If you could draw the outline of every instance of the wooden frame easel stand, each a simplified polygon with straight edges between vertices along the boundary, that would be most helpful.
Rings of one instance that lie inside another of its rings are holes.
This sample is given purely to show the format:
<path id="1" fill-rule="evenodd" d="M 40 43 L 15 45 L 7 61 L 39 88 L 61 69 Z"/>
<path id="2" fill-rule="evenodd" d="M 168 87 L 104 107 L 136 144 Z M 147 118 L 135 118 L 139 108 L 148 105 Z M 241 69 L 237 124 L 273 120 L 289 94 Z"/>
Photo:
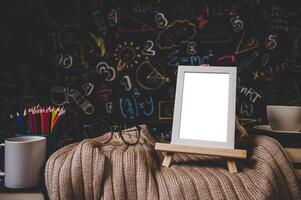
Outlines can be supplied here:
<path id="1" fill-rule="evenodd" d="M 234 173 L 238 172 L 236 163 L 235 159 L 243 159 L 247 158 L 247 150 L 235 149 L 211 148 L 190 146 L 184 145 L 173 144 L 161 143 L 156 143 L 155 146 L 155 150 L 159 150 L 162 151 L 167 152 L 162 163 L 162 166 L 169 167 L 171 165 L 174 153 L 188 153 L 206 155 L 223 157 L 226 160 L 229 172 Z"/>

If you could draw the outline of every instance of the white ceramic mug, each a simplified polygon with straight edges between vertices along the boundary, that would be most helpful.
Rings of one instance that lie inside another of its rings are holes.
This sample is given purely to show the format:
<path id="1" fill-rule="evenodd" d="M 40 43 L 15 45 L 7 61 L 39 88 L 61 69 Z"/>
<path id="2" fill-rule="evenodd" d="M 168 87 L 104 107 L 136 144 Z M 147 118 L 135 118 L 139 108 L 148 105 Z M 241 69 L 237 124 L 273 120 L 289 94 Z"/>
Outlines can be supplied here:
<path id="1" fill-rule="evenodd" d="M 273 130 L 286 131 L 297 131 L 295 132 L 301 131 L 301 106 L 291 106 L 271 105 L 267 105 L 267 117 L 270 125 Z"/>
<path id="2" fill-rule="evenodd" d="M 4 151 L 4 166 L 5 172 L 0 172 L 0 175 L 4 175 L 4 185 L 9 188 L 19 189 L 20 188 L 29 188 L 33 187 L 38 186 L 41 180 L 41 171 L 45 161 L 46 157 L 46 138 L 39 136 L 23 136 L 21 137 L 17 137 L 7 138 L 4 143 L 0 145 L 5 148 Z"/>

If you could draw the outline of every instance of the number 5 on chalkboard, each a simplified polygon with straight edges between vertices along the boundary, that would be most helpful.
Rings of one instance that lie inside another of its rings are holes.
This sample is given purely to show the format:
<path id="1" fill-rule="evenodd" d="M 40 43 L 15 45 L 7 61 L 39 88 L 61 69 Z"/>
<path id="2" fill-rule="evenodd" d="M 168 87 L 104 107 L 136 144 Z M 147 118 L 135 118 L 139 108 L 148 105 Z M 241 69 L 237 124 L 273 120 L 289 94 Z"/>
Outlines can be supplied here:
<path id="1" fill-rule="evenodd" d="M 243 30 L 244 26 L 244 24 L 242 20 L 241 20 L 239 16 L 234 16 L 236 17 L 232 17 L 230 20 L 231 23 L 233 27 L 235 32 L 239 32 Z"/>

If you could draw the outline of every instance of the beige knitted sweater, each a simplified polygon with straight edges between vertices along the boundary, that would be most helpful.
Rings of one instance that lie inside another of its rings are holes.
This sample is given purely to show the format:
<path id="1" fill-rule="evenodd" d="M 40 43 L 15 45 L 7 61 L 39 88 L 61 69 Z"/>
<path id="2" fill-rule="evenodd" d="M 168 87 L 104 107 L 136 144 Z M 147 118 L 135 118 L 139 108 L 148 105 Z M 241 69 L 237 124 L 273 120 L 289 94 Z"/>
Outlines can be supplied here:
<path id="1" fill-rule="evenodd" d="M 142 134 L 138 144 L 130 146 L 123 144 L 121 138 L 115 137 L 106 145 L 99 144 L 103 137 L 96 138 L 69 145 L 59 150 L 52 155 L 47 162 L 45 172 L 45 182 L 50 199 L 54 200 L 58 199 L 67 200 L 101 199 L 112 200 L 117 199 L 129 200 L 136 199 L 143 200 L 147 199 L 152 200 L 160 199 L 165 200 L 171 199 L 178 200 L 185 199 L 189 200 L 208 199 L 252 199 L 256 200 L 271 199 L 285 200 L 290 199 L 301 199 L 296 177 L 290 164 L 282 148 L 276 140 L 265 136 L 246 137 L 242 144 L 248 151 L 249 155 L 247 160 L 238 162 L 240 172 L 232 174 L 226 170 L 225 162 L 217 158 L 186 154 L 174 154 L 175 163 L 169 168 L 160 167 L 163 157 L 162 153 L 154 150 L 155 141 L 148 132 L 146 126 L 142 125 Z"/>

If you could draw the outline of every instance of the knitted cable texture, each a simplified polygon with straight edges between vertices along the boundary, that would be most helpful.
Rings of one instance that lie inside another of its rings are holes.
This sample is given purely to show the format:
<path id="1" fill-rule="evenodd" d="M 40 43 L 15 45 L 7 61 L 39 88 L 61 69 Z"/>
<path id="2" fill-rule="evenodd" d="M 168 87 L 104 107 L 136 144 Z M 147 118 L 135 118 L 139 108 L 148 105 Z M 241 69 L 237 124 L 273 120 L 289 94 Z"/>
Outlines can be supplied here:
<path id="1" fill-rule="evenodd" d="M 225 162 L 222 158 L 180 153 L 174 154 L 173 165 L 169 168 L 162 167 L 161 163 L 165 154 L 154 150 L 155 139 L 149 134 L 146 125 L 141 125 L 141 136 L 138 144 L 134 145 L 124 144 L 120 137 L 114 135 L 113 139 L 108 144 L 100 144 L 104 136 L 86 140 L 66 146 L 54 153 L 47 161 L 45 171 L 45 182 L 50 200 L 80 200 L 89 199 L 122 200 L 160 200 L 170 200 L 227 199 L 252 199 L 256 200 L 277 199 L 281 200 L 294 199 L 301 199 L 297 179 L 284 151 L 280 144 L 276 140 L 265 136 L 248 136 L 241 138 L 240 147 L 248 150 L 248 158 L 238 162 L 239 172 L 234 174 L 228 173 Z M 135 134 L 129 133 L 127 137 L 134 138 Z"/>

